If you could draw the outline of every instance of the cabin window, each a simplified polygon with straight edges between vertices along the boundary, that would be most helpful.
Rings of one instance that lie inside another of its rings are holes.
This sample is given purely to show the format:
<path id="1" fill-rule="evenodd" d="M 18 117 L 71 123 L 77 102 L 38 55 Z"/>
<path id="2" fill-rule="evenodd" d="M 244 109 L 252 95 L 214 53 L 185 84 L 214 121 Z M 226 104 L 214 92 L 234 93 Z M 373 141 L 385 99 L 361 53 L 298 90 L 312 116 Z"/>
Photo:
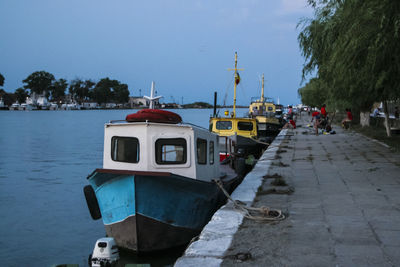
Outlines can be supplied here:
<path id="1" fill-rule="evenodd" d="M 253 123 L 249 122 L 238 122 L 238 130 L 248 131 L 252 131 L 253 129 Z"/>
<path id="2" fill-rule="evenodd" d="M 138 163 L 139 161 L 139 141 L 137 138 L 131 137 L 123 137 L 113 136 L 111 142 L 111 156 L 113 161 L 125 162 L 132 163 Z"/>
<path id="3" fill-rule="evenodd" d="M 216 129 L 221 130 L 231 130 L 232 128 L 232 122 L 230 121 L 217 121 L 216 124 Z"/>
<path id="4" fill-rule="evenodd" d="M 268 109 L 268 111 L 273 111 L 273 107 L 269 106 Z"/>
<path id="5" fill-rule="evenodd" d="M 185 164 L 187 160 L 187 146 L 185 138 L 172 138 L 170 139 L 158 139 L 155 144 L 156 152 L 156 164 Z"/>
<path id="6" fill-rule="evenodd" d="M 207 140 L 198 138 L 197 141 L 197 162 L 200 164 L 206 164 L 207 162 Z"/>
<path id="7" fill-rule="evenodd" d="M 209 162 L 210 164 L 214 164 L 214 141 L 210 141 L 209 146 Z"/>

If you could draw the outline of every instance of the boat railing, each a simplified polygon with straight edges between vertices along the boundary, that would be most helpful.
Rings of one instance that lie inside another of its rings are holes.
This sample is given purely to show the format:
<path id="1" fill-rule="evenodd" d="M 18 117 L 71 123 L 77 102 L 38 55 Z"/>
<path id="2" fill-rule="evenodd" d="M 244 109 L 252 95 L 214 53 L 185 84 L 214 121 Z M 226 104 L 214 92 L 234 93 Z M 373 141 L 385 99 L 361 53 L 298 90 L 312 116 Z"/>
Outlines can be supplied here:
<path id="1" fill-rule="evenodd" d="M 206 128 L 192 123 L 186 122 L 182 122 L 182 124 L 184 124 L 196 127 L 202 129 L 209 131 L 210 130 Z"/>
<path id="2" fill-rule="evenodd" d="M 125 123 L 128 121 L 124 120 L 110 120 L 109 123 L 113 124 L 114 123 L 118 123 L 125 122 Z"/>
<path id="3" fill-rule="evenodd" d="M 186 122 L 182 122 L 177 124 L 186 125 L 187 125 L 191 126 L 205 130 L 209 131 L 210 130 L 206 128 L 192 123 Z M 130 123 L 125 120 L 110 120 L 109 122 L 110 124 L 119 123 Z M 177 125 L 176 123 L 175 125 Z"/>

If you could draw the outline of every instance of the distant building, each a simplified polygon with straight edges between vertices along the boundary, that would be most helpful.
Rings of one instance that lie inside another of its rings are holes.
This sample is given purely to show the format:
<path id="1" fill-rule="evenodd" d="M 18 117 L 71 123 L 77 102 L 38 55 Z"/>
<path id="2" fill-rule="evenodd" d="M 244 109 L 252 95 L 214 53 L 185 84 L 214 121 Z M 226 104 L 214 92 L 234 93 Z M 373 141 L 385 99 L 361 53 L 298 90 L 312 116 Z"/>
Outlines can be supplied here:
<path id="1" fill-rule="evenodd" d="M 117 106 L 117 104 L 115 103 L 106 103 L 105 106 L 105 108 L 110 109 L 116 108 Z"/>
<path id="2" fill-rule="evenodd" d="M 182 108 L 182 106 L 178 104 L 174 103 L 163 103 L 162 105 L 161 103 L 161 108 L 170 109 L 177 109 Z"/>
<path id="3" fill-rule="evenodd" d="M 144 107 L 148 107 L 149 105 L 149 100 L 143 97 L 129 97 L 129 107 L 131 108 Z M 159 102 L 158 98 L 157 100 L 153 100 L 155 101 L 155 105 L 156 107 L 160 105 Z"/>
<path id="4" fill-rule="evenodd" d="M 98 103 L 94 102 L 83 102 L 81 106 L 82 109 L 95 109 L 99 108 L 99 107 Z"/>

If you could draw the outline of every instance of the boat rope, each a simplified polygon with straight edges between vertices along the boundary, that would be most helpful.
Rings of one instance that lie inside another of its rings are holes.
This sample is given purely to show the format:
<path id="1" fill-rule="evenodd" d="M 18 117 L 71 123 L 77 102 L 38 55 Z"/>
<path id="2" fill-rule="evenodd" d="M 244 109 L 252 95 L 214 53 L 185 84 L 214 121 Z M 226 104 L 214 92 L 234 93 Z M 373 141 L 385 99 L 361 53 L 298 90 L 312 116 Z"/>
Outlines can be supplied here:
<path id="1" fill-rule="evenodd" d="M 267 222 L 280 221 L 285 219 L 285 215 L 283 214 L 281 210 L 276 209 L 272 209 L 268 207 L 263 206 L 259 208 L 251 207 L 246 206 L 246 204 L 238 200 L 233 200 L 232 198 L 223 186 L 221 180 L 213 180 L 225 195 L 233 204 L 235 209 L 241 213 L 242 213 L 244 217 L 256 221 L 263 222 Z"/>
<path id="2" fill-rule="evenodd" d="M 229 86 L 230 88 L 232 84 L 234 79 L 234 76 L 232 76 L 232 78 L 228 84 L 225 90 L 225 93 L 223 103 L 223 107 L 227 106 L 226 105 L 226 101 L 228 96 L 228 92 Z"/>
<path id="3" fill-rule="evenodd" d="M 269 146 L 271 143 L 264 142 L 254 138 L 250 138 L 253 140 L 258 143 Z"/>

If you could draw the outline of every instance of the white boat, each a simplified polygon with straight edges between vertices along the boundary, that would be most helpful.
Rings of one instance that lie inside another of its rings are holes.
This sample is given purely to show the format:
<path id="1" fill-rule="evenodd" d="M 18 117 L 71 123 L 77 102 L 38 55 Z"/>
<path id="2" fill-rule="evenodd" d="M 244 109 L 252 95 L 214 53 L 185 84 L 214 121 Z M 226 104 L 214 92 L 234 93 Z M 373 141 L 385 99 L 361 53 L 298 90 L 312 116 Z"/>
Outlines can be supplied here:
<path id="1" fill-rule="evenodd" d="M 13 103 L 9 108 L 9 110 L 19 110 L 20 106 L 21 105 L 17 102 Z"/>
<path id="2" fill-rule="evenodd" d="M 24 103 L 23 103 L 19 106 L 18 110 L 24 111 L 28 111 L 37 109 L 36 107 L 30 104 Z"/>
<path id="3" fill-rule="evenodd" d="M 220 179 L 226 190 L 230 193 L 239 184 L 242 178 L 226 165 L 219 165 L 218 136 L 207 129 L 183 122 L 178 114 L 164 110 L 152 109 L 145 109 L 127 116 L 125 121 L 112 121 L 105 125 L 103 160 L 103 168 L 97 169 L 87 177 L 89 185 L 85 186 L 84 191 L 88 207 L 93 219 L 102 219 L 108 236 L 113 237 L 119 247 L 139 252 L 147 252 L 167 249 L 172 247 L 186 244 L 199 233 L 215 212 L 224 202 L 226 198 L 214 181 Z M 152 93 L 151 99 L 156 99 Z"/>
<path id="4" fill-rule="evenodd" d="M 55 103 L 50 103 L 49 108 L 49 110 L 58 110 L 58 105 Z"/>
<path id="5" fill-rule="evenodd" d="M 61 105 L 61 110 L 78 110 L 80 109 L 80 105 L 76 103 L 71 103 L 67 104 L 65 103 Z"/>

